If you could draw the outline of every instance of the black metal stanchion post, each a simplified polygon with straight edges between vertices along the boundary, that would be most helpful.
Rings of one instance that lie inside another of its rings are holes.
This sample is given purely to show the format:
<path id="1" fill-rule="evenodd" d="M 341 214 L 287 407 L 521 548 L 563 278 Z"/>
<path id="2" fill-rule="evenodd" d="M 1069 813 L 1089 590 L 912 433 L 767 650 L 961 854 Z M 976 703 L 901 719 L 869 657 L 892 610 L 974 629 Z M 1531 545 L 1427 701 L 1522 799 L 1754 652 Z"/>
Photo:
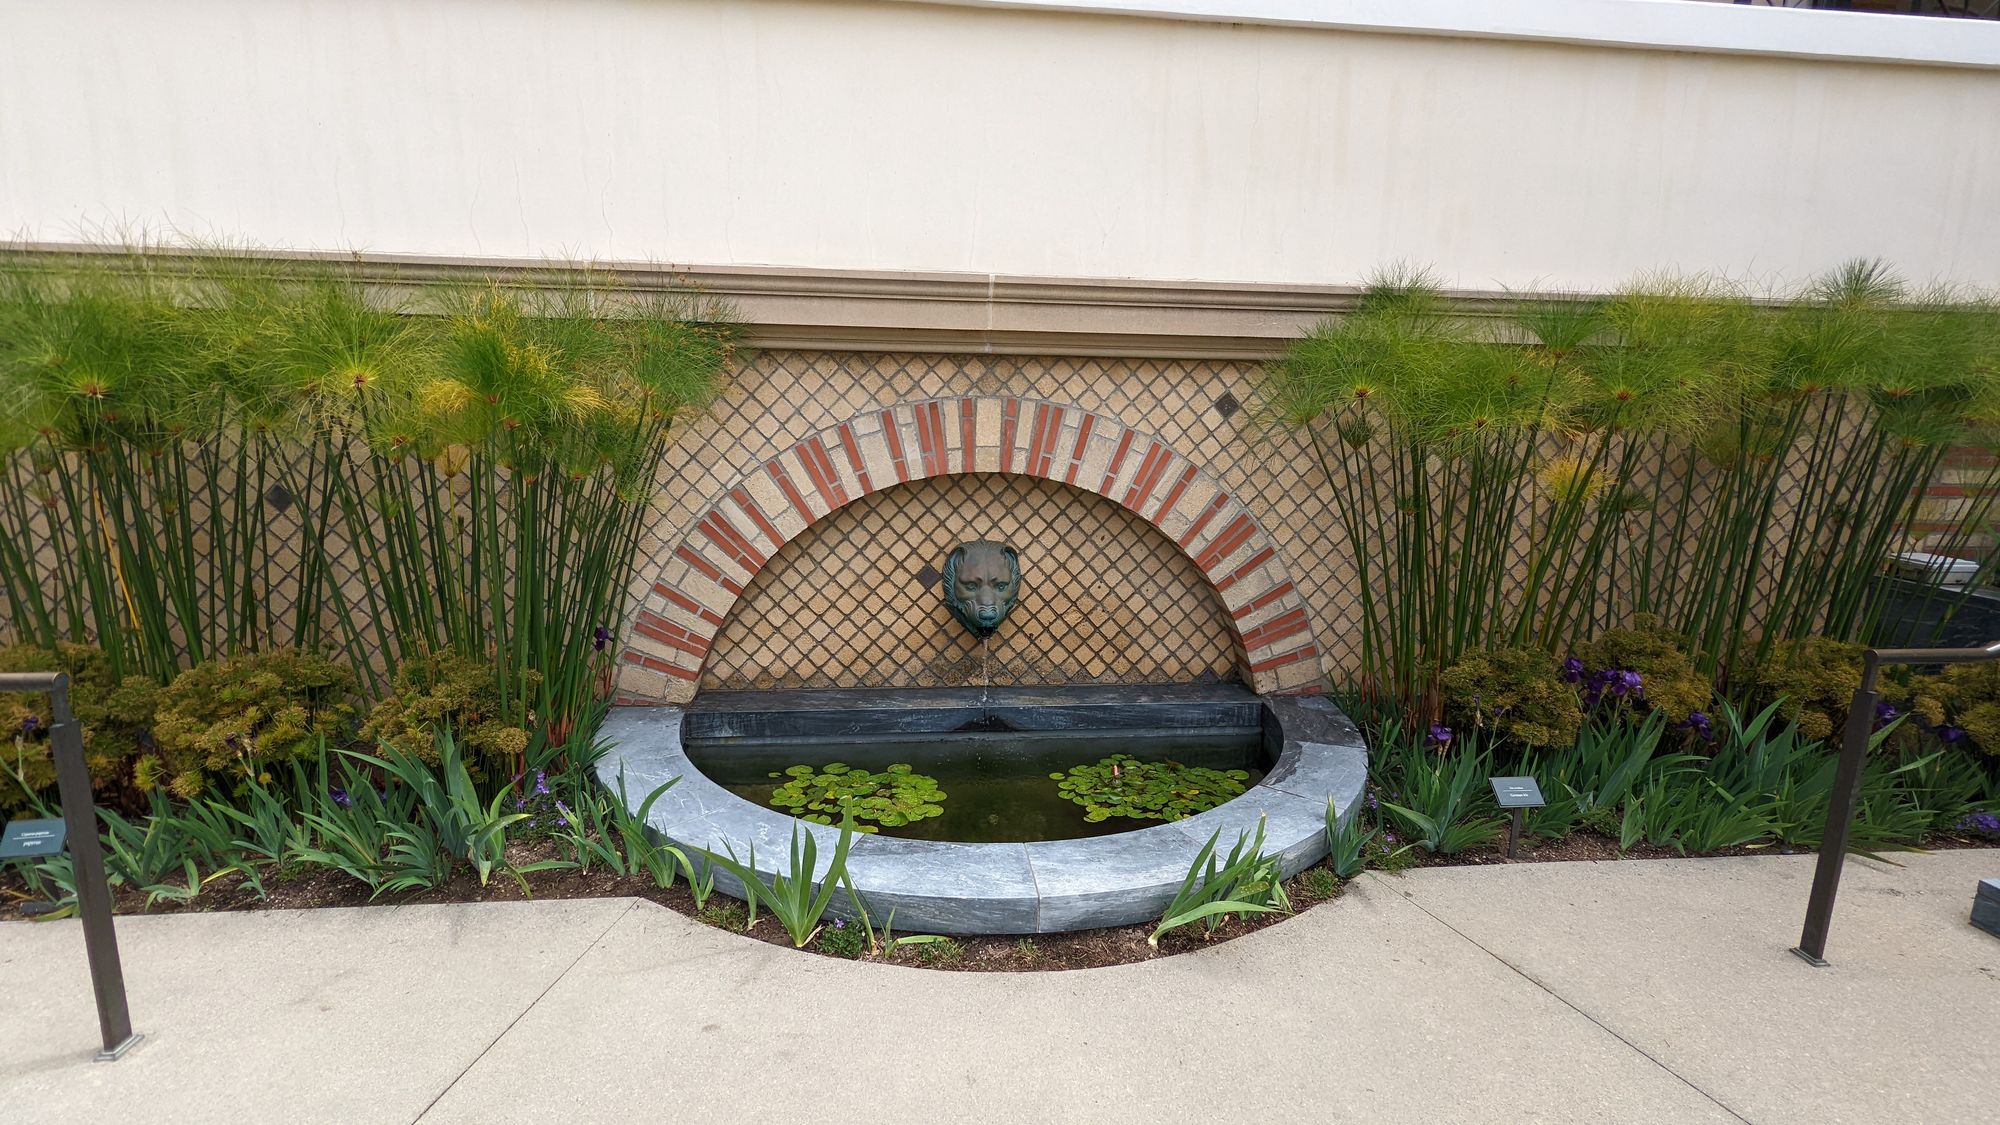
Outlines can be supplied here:
<path id="1" fill-rule="evenodd" d="M 1876 654 L 1872 649 L 1865 655 L 1862 681 L 1849 709 L 1830 799 L 1829 814 L 1818 853 L 1816 871 L 1800 942 L 1792 951 L 1815 967 L 1826 967 L 1823 953 L 1844 862 L 1875 710 L 1879 695 L 1875 688 L 1878 670 Z"/>
<path id="2" fill-rule="evenodd" d="M 100 1062 L 117 1060 L 141 1038 L 132 1032 L 89 776 L 83 755 L 82 736 L 70 706 L 67 674 L 0 675 L 0 690 L 47 691 L 51 698 L 50 743 L 75 879 L 78 907 L 100 1025 L 102 1048 L 95 1056 Z"/>
<path id="3" fill-rule="evenodd" d="M 1826 967 L 1825 947 L 1852 826 L 1879 696 L 1877 689 L 1880 667 L 1891 664 L 1914 665 L 1973 663 L 2000 660 L 2000 640 L 1976 649 L 1866 649 L 1863 658 L 1862 678 L 1848 714 L 1806 916 L 1799 944 L 1791 951 L 1815 967 Z"/>

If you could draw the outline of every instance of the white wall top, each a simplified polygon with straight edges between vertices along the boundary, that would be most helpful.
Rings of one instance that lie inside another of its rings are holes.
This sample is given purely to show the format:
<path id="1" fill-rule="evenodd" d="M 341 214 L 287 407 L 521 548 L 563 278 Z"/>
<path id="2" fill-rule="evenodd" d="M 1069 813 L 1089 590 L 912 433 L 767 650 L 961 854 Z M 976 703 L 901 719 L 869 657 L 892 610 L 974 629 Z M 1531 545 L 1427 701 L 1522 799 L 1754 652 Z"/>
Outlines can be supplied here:
<path id="1" fill-rule="evenodd" d="M 1933 65 L 2000 68 L 2000 22 L 1731 4 L 1704 0 L 907 0 L 953 6 L 1059 11 L 1197 21 L 1581 44 L 1616 47 Z"/>
<path id="2" fill-rule="evenodd" d="M 0 236 L 53 242 L 134 231 L 245 241 L 270 248 L 498 258 L 566 257 L 698 265 L 1341 286 L 1397 261 L 1434 266 L 1445 283 L 1471 289 L 1611 289 L 1648 270 L 1712 271 L 1760 284 L 1792 283 L 1856 257 L 1883 257 L 1914 277 L 2000 286 L 2000 70 L 1550 42 L 1562 11 L 1626 35 L 1729 26 L 1796 30 L 1796 39 L 1875 28 L 1882 49 L 1945 32 L 1990 46 L 1997 24 L 1632 0 L 1149 0 L 1150 11 L 1208 12 L 1201 20 L 1082 16 L 1055 0 L 1012 6 L 822 0 L 0 0 Z M 1377 33 L 1456 13 L 1453 35 Z M 1329 24 L 1326 14 L 1379 17 L 1368 33 Z M 1271 22 L 1214 22 L 1223 11 Z"/>

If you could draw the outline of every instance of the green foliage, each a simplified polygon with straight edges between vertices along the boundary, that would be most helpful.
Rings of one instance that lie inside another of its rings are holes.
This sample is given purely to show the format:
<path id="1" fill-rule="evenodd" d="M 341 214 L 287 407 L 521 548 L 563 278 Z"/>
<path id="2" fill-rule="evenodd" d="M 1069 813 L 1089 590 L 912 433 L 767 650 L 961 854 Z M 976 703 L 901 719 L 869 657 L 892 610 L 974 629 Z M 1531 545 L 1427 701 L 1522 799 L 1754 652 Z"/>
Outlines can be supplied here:
<path id="1" fill-rule="evenodd" d="M 1990 439 L 2000 408 L 2000 305 L 1958 294 L 1911 291 L 1878 262 L 1853 262 L 1778 304 L 1705 278 L 1645 277 L 1608 298 L 1560 297 L 1520 305 L 1509 341 L 1491 344 L 1488 323 L 1462 312 L 1423 271 L 1400 268 L 1371 279 L 1354 312 L 1318 325 L 1266 372 L 1266 416 L 1303 436 L 1356 567 L 1358 685 L 1416 722 L 1434 717 L 1442 674 L 1476 651 L 1515 648 L 1568 652 L 1586 636 L 1644 615 L 1676 637 L 1702 677 L 1745 674 L 1787 642 L 1810 636 L 1865 641 L 1886 605 L 1879 565 L 1916 515 L 1907 498 L 1921 490 L 1953 442 Z M 1706 695 L 1676 662 L 1646 699 L 1678 721 Z M 1997 466 L 1959 527 L 1927 548 L 1956 554 L 1991 521 Z M 1638 664 L 1645 652 L 1598 660 L 1600 668 Z M 1533 744 L 1563 746 L 1560 733 Z"/>
<path id="2" fill-rule="evenodd" d="M 1135 819 L 1173 821 L 1210 809 L 1246 792 L 1249 773 L 1242 770 L 1221 771 L 1172 761 L 1144 762 L 1125 754 L 1114 754 L 1089 764 L 1051 773 L 1065 799 L 1086 809 L 1085 821 L 1100 822 L 1115 815 Z"/>
<path id="3" fill-rule="evenodd" d="M 1655 627 L 1650 617 L 1631 628 L 1610 629 L 1577 648 L 1576 655 L 1590 672 L 1612 669 L 1638 673 L 1644 686 L 1637 705 L 1662 713 L 1672 723 L 1682 723 L 1709 704 L 1713 691 L 1712 678 L 1698 670 L 1687 649 L 1688 640 L 1680 635 Z"/>
<path id="4" fill-rule="evenodd" d="M 1313 867 L 1303 874 L 1305 888 L 1309 894 L 1318 899 L 1330 899 L 1337 895 L 1340 884 L 1340 877 L 1332 870 L 1326 867 Z"/>
<path id="5" fill-rule="evenodd" d="M 1446 702 L 1446 713 L 1459 730 L 1478 730 L 1531 747 L 1566 745 L 1575 738 L 1583 719 L 1576 690 L 1563 679 L 1557 659 L 1545 652 L 1521 648 L 1498 648 L 1470 652 L 1440 675 L 1437 682 Z"/>
<path id="6" fill-rule="evenodd" d="M 657 841 L 644 822 L 654 802 L 679 780 L 673 779 L 652 791 L 637 811 L 629 811 L 622 776 L 616 797 L 585 780 L 567 800 L 555 799 L 553 809 L 530 821 L 546 817 L 555 827 L 551 835 L 568 858 L 565 863 L 585 872 L 599 867 L 618 877 L 646 876 L 661 890 L 671 887 L 677 871 L 689 868 L 688 856 L 679 848 Z M 525 798 L 516 798 L 515 807 L 526 807 Z"/>
<path id="7" fill-rule="evenodd" d="M 83 738 L 85 760 L 95 788 L 105 789 L 130 784 L 132 766 L 153 716 L 158 687 L 143 677 L 117 677 L 100 649 L 60 641 L 53 649 L 24 643 L 0 648 L 0 672 L 66 672 L 70 675 L 69 699 Z M 53 792 L 55 775 L 49 740 L 53 718 L 47 692 L 0 693 L 0 737 L 11 741 L 11 753 L 0 743 L 0 752 L 10 760 L 10 778 L 0 778 L 0 813 L 26 807 L 33 795 Z"/>
<path id="8" fill-rule="evenodd" d="M 865 927 L 847 925 L 844 920 L 837 919 L 834 925 L 819 928 L 816 948 L 830 955 L 850 959 L 859 958 L 868 949 L 870 938 Z"/>
<path id="9" fill-rule="evenodd" d="M 1364 827 L 1361 809 L 1353 809 L 1344 820 L 1338 815 L 1333 801 L 1329 798 L 1325 815 L 1325 831 L 1328 847 L 1329 874 L 1344 880 L 1355 877 L 1367 866 L 1367 857 L 1372 846 L 1376 844 L 1381 832 L 1380 826 Z"/>
<path id="10" fill-rule="evenodd" d="M 361 737 L 372 742 L 391 742 L 435 765 L 439 760 L 439 732 L 444 732 L 459 745 L 489 759 L 510 765 L 521 760 L 531 740 L 525 722 L 509 721 L 526 713 L 534 687 L 539 686 L 539 674 L 531 670 L 518 677 L 525 697 L 510 701 L 500 698 L 500 687 L 491 669 L 483 663 L 448 650 L 405 661 L 395 673 L 393 693 L 376 703 L 360 730 Z"/>
<path id="11" fill-rule="evenodd" d="M 1656 846 L 1670 846 L 1684 854 L 1712 852 L 1762 839 L 1769 833 L 1770 823 L 1755 808 L 1752 794 L 1732 794 L 1706 777 L 1697 776 L 1689 783 L 1679 784 L 1669 775 L 1658 774 L 1627 803 L 1620 836 L 1622 846 L 1628 848 L 1641 839 Z"/>
<path id="12" fill-rule="evenodd" d="M 205 662 L 179 675 L 161 692 L 151 728 L 156 751 L 139 759 L 134 774 L 141 789 L 163 786 L 185 800 L 203 793 L 214 773 L 229 776 L 236 785 L 248 778 L 262 778 L 271 763 L 312 756 L 323 740 L 342 736 L 353 714 L 354 675 L 349 669 L 317 655 L 285 649 Z"/>
<path id="13" fill-rule="evenodd" d="M 908 764 L 890 764 L 880 774 L 854 768 L 838 761 L 816 769 L 808 765 L 795 765 L 771 776 L 788 778 L 774 792 L 769 803 L 809 822 L 830 826 L 845 817 L 854 819 L 858 832 L 875 833 L 882 827 L 898 827 L 941 815 L 946 795 L 931 776 L 914 772 Z"/>
<path id="14" fill-rule="evenodd" d="M 743 885 L 745 905 L 753 925 L 759 903 L 769 908 L 799 949 L 811 942 L 836 892 L 848 881 L 846 862 L 857 829 L 850 821 L 842 825 L 835 851 L 823 872 L 817 869 L 815 835 L 803 826 L 795 826 L 790 843 L 789 866 L 783 871 L 775 872 L 767 884 L 756 872 L 754 849 L 747 861 L 738 861 L 732 852 L 722 857 L 710 853 L 708 858 L 728 870 Z"/>
<path id="15" fill-rule="evenodd" d="M 1987 662 L 1946 666 L 1939 672 L 1914 678 L 1910 687 L 1910 708 L 1933 727 L 1954 727 L 1964 731 L 1972 747 L 1987 755 L 2000 756 L 2000 664 Z"/>
<path id="16" fill-rule="evenodd" d="M 447 735 L 440 739 L 440 763 L 435 769 L 418 756 L 393 745 L 383 745 L 381 757 L 356 754 L 355 758 L 402 783 L 400 788 L 414 795 L 412 814 L 387 827 L 389 875 L 376 892 L 439 886 L 450 879 L 458 862 L 467 862 L 483 887 L 497 870 L 511 875 L 526 894 L 525 873 L 561 865 L 551 860 L 516 867 L 506 859 L 506 828 L 527 818 L 526 813 L 502 811 L 507 797 L 505 790 L 483 800 L 455 742 Z"/>
<path id="17" fill-rule="evenodd" d="M 1148 938 L 1148 944 L 1156 948 L 1162 935 L 1200 921 L 1211 934 L 1232 917 L 1290 911 L 1290 903 L 1282 884 L 1279 857 L 1264 855 L 1265 823 L 1261 816 L 1254 834 L 1241 832 L 1226 859 L 1216 855 L 1221 829 L 1217 829 L 1192 861 L 1183 883 L 1162 914 L 1161 921 Z"/>
<path id="18" fill-rule="evenodd" d="M 1580 825 L 1610 838 L 1619 836 L 1621 819 L 1619 811 L 1634 787 L 1655 771 L 1696 761 L 1695 756 L 1686 754 L 1662 756 L 1657 753 L 1665 731 L 1665 713 L 1657 711 L 1638 717 L 1620 712 L 1585 725 L 1574 745 L 1525 757 L 1517 769 L 1521 775 L 1537 777 L 1548 803 L 1525 814 L 1525 827 L 1530 833 L 1558 839 Z"/>
<path id="19" fill-rule="evenodd" d="M 1374 775 L 1374 789 L 1389 796 L 1379 801 L 1383 817 L 1407 838 L 1402 848 L 1388 849 L 1395 833 L 1383 832 L 1384 858 L 1417 846 L 1434 855 L 1451 855 L 1495 841 L 1502 826 L 1492 807 L 1492 794 L 1485 785 L 1493 766 L 1487 754 L 1431 748 L 1403 732 L 1400 724 L 1390 720 L 1371 741 L 1374 748 L 1368 766 Z"/>
<path id="20" fill-rule="evenodd" d="M 21 257 L 0 272 L 0 588 L 17 636 L 49 649 L 62 639 L 95 639 L 116 679 L 138 674 L 165 686 L 186 668 L 241 653 L 338 648 L 372 695 L 386 694 L 382 673 L 450 650 L 472 655 L 495 685 L 462 741 L 484 754 L 529 732 L 530 757 L 588 727 L 610 691 L 610 632 L 622 619 L 652 482 L 677 419 L 706 402 L 733 356 L 739 334 L 727 307 L 684 293 L 611 301 L 577 272 L 551 274 L 540 287 L 418 285 L 407 308 L 390 303 L 349 264 L 295 262 L 218 251 L 157 255 L 135 252 Z M 463 701 L 422 698 L 448 678 L 421 667 L 407 705 L 462 710 Z M 301 545 L 303 559 L 273 556 L 277 543 Z M 279 511 L 302 526 L 281 531 L 270 523 Z M 199 778 L 177 770 L 181 791 L 193 792 Z M 54 551 L 22 549 L 52 534 Z M 278 583 L 295 587 L 292 598 L 270 597 Z"/>
<path id="21" fill-rule="evenodd" d="M 912 946 L 919 963 L 932 967 L 956 964 L 962 961 L 965 955 L 965 948 L 962 943 L 941 935 L 920 935 L 913 937 L 896 939 L 897 945 L 891 948 L 884 956 L 893 956 L 897 947 Z"/>
<path id="22" fill-rule="evenodd" d="M 1780 714 L 1798 724 L 1801 735 L 1808 740 L 1832 739 L 1843 727 L 1855 693 L 1860 689 L 1863 646 L 1819 636 L 1781 645 L 1756 672 L 1756 683 L 1768 699 L 1779 700 Z"/>

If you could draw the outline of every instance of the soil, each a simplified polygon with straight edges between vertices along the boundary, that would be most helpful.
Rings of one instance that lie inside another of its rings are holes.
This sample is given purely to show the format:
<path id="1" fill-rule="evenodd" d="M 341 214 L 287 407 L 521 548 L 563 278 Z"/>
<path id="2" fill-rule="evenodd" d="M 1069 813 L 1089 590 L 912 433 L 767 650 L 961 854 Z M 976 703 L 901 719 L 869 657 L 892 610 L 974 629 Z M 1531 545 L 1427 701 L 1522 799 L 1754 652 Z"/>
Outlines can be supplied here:
<path id="1" fill-rule="evenodd" d="M 326 868 L 309 868 L 287 877 L 267 879 L 263 898 L 237 876 L 217 878 L 189 903 L 164 901 L 149 906 L 141 893 L 122 887 L 113 894 L 117 914 L 169 914 L 223 911 L 617 897 L 642 897 L 706 924 L 771 944 L 791 947 L 791 938 L 766 911 L 746 930 L 743 904 L 717 893 L 699 910 L 684 882 L 662 892 L 645 877 L 619 877 L 603 871 L 541 871 L 527 877 L 529 894 L 510 878 L 498 877 L 483 888 L 467 873 L 436 889 L 374 898 L 359 882 Z M 1248 934 L 1336 900 L 1344 885 L 1321 863 L 1286 883 L 1295 913 L 1232 919 L 1210 935 L 1197 924 L 1164 936 L 1156 949 L 1146 942 L 1152 927 L 1142 925 L 1047 935 L 970 937 L 902 946 L 890 954 L 859 952 L 860 956 L 914 967 L 973 972 L 1046 971 L 1118 965 L 1193 951 Z M 1642 846 L 1622 853 L 1614 840 L 1582 830 L 1560 840 L 1523 840 L 1518 859 L 1507 859 L 1503 846 L 1468 850 L 1457 855 L 1415 858 L 1402 867 L 1485 865 L 1515 862 L 1612 862 L 1635 859 L 1680 858 L 1673 850 Z M 20 909 L 31 901 L 18 874 L 0 872 L 0 921 L 32 917 Z M 1924 841 L 1928 851 L 1994 846 L 1992 838 L 1943 834 Z M 1775 846 L 1734 848 L 1709 855 L 1806 854 L 1811 850 Z M 509 856 L 517 864 L 550 857 L 549 844 L 520 844 Z M 805 952 L 828 956 L 842 955 L 823 948 L 847 936 L 845 931 L 830 939 L 825 927 Z M 846 938 L 851 946 L 866 947 L 864 935 Z"/>

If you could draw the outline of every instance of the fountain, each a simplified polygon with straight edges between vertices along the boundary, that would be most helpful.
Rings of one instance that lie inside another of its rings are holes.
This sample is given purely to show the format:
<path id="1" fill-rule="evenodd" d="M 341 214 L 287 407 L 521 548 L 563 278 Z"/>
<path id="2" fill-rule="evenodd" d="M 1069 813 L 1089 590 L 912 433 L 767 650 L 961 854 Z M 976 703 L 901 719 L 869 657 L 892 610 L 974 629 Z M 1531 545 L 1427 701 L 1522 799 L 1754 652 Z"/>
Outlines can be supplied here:
<path id="1" fill-rule="evenodd" d="M 956 546 L 945 559 L 938 588 L 951 617 L 981 642 L 980 682 L 967 687 L 705 692 L 685 707 L 619 707 L 604 726 L 613 748 L 599 764 L 600 777 L 636 803 L 667 780 L 679 778 L 650 808 L 649 827 L 673 842 L 754 859 L 761 874 L 784 862 L 794 830 L 813 832 L 828 855 L 839 832 L 828 813 L 807 813 L 823 823 L 796 818 L 773 803 L 804 811 L 814 785 L 888 794 L 911 775 L 923 779 L 904 803 L 881 798 L 893 812 L 854 843 L 847 865 L 853 883 L 879 917 L 893 907 L 900 928 L 952 934 L 1030 934 L 1123 925 L 1154 919 L 1181 883 L 1200 848 L 1219 831 L 1224 849 L 1263 820 L 1268 844 L 1288 877 L 1324 856 L 1327 806 L 1350 818 L 1366 782 L 1366 750 L 1357 728 L 1321 696 L 1261 696 L 1229 684 L 994 686 L 984 650 L 1020 601 L 1021 553 L 1008 544 L 976 539 Z M 1100 762 L 1111 772 L 1175 762 L 1202 784 L 1241 794 L 1201 811 L 1156 823 L 1084 808 L 1058 782 Z M 724 892 L 742 892 L 721 873 Z"/>

